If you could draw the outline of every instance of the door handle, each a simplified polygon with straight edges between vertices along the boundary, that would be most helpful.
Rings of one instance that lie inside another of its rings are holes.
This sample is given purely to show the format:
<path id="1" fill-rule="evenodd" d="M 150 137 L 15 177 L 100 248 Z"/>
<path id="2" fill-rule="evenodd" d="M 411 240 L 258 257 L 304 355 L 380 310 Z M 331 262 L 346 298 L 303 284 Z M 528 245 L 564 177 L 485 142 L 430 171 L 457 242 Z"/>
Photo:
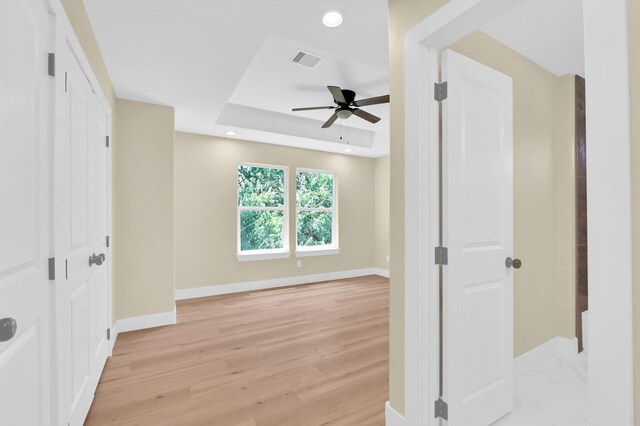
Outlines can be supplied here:
<path id="1" fill-rule="evenodd" d="M 15 336 L 17 329 L 17 323 L 15 319 L 11 318 L 2 318 L 0 321 L 0 343 L 5 342 L 11 339 Z"/>
<path id="2" fill-rule="evenodd" d="M 104 253 L 97 255 L 94 253 L 93 255 L 89 257 L 89 265 L 90 267 L 94 265 L 94 264 L 100 266 L 106 259 L 106 257 Z"/>
<path id="3" fill-rule="evenodd" d="M 519 259 L 512 259 L 511 257 L 507 257 L 505 261 L 505 266 L 508 268 L 520 269 L 522 265 L 522 261 Z"/>

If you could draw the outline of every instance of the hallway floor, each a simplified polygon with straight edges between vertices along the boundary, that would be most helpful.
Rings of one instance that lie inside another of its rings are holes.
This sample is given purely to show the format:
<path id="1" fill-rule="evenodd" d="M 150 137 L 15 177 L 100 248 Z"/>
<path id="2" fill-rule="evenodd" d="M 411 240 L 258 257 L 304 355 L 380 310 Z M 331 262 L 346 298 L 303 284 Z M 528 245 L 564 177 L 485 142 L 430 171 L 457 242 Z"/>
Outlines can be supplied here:
<path id="1" fill-rule="evenodd" d="M 538 368 L 523 374 L 516 378 L 516 392 L 514 408 L 513 412 L 494 423 L 493 426 L 578 426 L 587 425 L 587 373 L 588 359 L 587 352 L 576 355 L 559 357 L 543 364 Z"/>

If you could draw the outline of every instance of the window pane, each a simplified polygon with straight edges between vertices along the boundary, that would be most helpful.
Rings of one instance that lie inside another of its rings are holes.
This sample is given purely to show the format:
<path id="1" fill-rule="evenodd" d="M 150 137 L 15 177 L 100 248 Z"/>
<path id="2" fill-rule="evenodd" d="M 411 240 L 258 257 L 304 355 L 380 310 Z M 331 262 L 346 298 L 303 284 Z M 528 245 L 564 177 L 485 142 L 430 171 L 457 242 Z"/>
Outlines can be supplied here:
<path id="1" fill-rule="evenodd" d="M 298 171 L 296 175 L 296 199 L 297 207 L 308 208 L 331 208 L 333 205 L 333 174 L 318 172 Z"/>
<path id="2" fill-rule="evenodd" d="M 238 206 L 244 206 L 277 207 L 284 206 L 285 194 L 284 182 L 285 178 L 285 169 L 251 166 L 238 166 Z"/>
<path id="3" fill-rule="evenodd" d="M 241 229 L 240 233 L 241 241 L 241 251 L 250 250 L 279 249 L 283 249 L 283 235 L 284 215 L 282 211 L 265 210 L 261 211 L 245 211 L 240 211 Z"/>
<path id="4" fill-rule="evenodd" d="M 302 211 L 297 213 L 297 245 L 300 247 L 309 246 L 332 245 L 332 212 L 324 211 Z"/>

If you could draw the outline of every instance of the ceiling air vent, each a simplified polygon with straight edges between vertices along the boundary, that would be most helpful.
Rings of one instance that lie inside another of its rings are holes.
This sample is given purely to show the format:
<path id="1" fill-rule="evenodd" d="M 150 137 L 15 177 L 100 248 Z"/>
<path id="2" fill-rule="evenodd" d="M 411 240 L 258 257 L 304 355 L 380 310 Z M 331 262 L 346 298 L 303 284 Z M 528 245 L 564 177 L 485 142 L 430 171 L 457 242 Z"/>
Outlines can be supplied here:
<path id="1" fill-rule="evenodd" d="M 315 68 L 319 64 L 322 59 L 321 57 L 315 55 L 308 52 L 303 51 L 299 51 L 294 58 L 292 62 L 305 66 L 309 68 Z"/>

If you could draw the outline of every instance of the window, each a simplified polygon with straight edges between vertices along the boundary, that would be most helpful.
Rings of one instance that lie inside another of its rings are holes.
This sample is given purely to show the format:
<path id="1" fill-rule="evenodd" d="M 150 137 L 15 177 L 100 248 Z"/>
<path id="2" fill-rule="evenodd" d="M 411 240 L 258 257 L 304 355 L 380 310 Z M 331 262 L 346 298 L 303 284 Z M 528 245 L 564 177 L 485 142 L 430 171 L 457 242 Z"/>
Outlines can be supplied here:
<path id="1" fill-rule="evenodd" d="M 337 214 L 336 201 L 336 181 L 334 173 L 329 172 L 298 169 L 296 175 L 296 237 L 297 243 L 296 256 L 303 256 L 325 254 L 338 254 Z"/>
<path id="2" fill-rule="evenodd" d="M 238 168 L 237 182 L 238 190 L 238 260 L 255 260 L 288 257 L 289 253 L 288 231 L 287 192 L 287 168 L 281 167 L 240 164 Z"/>

